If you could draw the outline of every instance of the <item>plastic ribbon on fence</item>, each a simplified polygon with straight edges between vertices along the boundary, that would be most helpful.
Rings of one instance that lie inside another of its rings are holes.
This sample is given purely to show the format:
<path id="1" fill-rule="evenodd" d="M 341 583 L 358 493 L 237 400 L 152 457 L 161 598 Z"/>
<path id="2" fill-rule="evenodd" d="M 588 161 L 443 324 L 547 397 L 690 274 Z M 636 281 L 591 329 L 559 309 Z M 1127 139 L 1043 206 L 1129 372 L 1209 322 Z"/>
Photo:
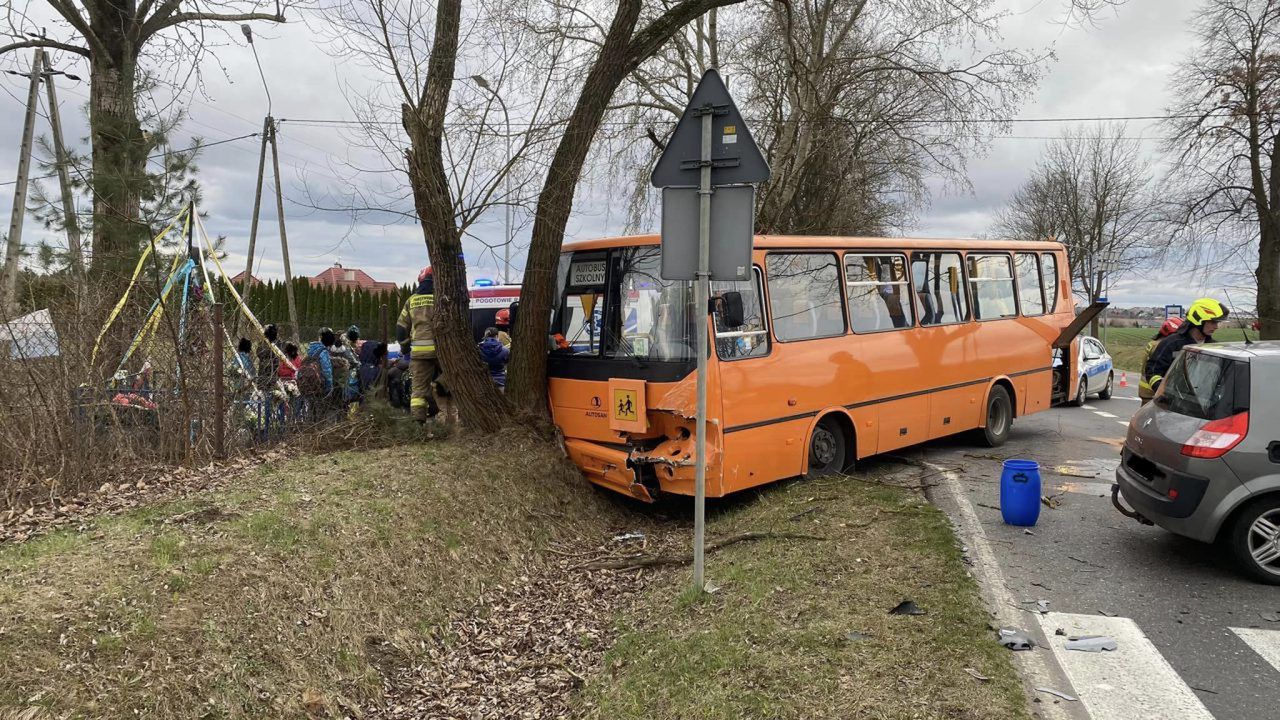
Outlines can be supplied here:
<path id="1" fill-rule="evenodd" d="M 219 274 L 225 283 L 229 293 L 235 300 L 237 309 L 251 324 L 260 336 L 266 341 L 264 329 L 256 317 L 247 307 L 230 278 L 226 273 L 220 262 L 218 255 L 201 221 L 197 215 L 196 224 L 208 250 L 207 256 L 212 258 Z M 276 344 L 268 341 L 266 344 L 277 357 L 288 366 L 296 370 L 297 368 Z M 252 278 L 247 281 L 251 282 Z"/>
<path id="2" fill-rule="evenodd" d="M 91 354 L 90 369 L 96 364 L 96 357 L 104 337 L 125 306 L 132 290 L 146 262 L 157 242 L 168 234 L 180 220 L 185 218 L 184 229 L 185 234 L 190 222 L 190 205 L 184 211 L 180 213 L 157 235 L 149 242 L 139 259 L 124 293 L 111 311 L 95 341 Z"/>
<path id="3" fill-rule="evenodd" d="M 158 324 L 164 313 L 164 303 L 174 288 L 176 279 L 181 276 L 184 280 L 189 276 L 193 263 L 188 259 L 181 269 L 171 273 L 162 290 L 161 295 L 153 304 L 149 312 L 148 317 L 142 328 L 135 336 L 128 349 L 116 369 L 117 374 L 122 369 L 144 340 L 149 338 Z M 180 258 L 175 258 L 175 266 Z"/>

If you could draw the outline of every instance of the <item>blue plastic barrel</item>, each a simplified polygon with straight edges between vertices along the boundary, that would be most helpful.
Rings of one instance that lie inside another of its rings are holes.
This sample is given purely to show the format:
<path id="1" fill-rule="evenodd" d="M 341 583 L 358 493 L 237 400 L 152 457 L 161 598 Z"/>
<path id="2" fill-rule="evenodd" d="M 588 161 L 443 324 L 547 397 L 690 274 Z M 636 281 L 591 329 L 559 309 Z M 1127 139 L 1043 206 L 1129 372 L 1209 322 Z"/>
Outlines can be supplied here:
<path id="1" fill-rule="evenodd" d="M 1003 469 L 1001 477 L 1000 507 L 1005 523 L 1018 526 L 1034 526 L 1038 519 L 1041 503 L 1041 481 L 1038 463 L 1032 460 L 1008 459 L 1003 462 Z"/>

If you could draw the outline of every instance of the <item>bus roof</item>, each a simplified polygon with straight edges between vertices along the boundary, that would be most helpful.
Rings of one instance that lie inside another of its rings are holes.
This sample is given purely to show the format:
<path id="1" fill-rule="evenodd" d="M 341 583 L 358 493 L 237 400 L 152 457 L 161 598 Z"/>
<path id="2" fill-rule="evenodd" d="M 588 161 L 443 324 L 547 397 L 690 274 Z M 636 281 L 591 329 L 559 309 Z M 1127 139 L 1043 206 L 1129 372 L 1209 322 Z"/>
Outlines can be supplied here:
<path id="1" fill-rule="evenodd" d="M 999 250 L 1058 250 L 1064 247 L 1056 241 L 1027 241 L 936 238 L 812 236 L 757 235 L 754 239 L 755 249 L 790 248 L 857 249 L 918 249 Z M 660 235 L 649 234 L 603 238 L 565 243 L 563 251 L 576 251 L 656 244 L 660 244 Z"/>

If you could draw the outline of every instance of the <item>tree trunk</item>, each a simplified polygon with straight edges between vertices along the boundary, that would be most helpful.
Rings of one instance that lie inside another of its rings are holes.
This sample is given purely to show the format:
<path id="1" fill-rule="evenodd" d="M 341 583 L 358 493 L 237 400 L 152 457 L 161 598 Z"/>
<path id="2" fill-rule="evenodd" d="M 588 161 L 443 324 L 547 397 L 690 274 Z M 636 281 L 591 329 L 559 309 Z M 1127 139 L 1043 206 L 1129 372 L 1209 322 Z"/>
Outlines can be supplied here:
<path id="1" fill-rule="evenodd" d="M 135 97 L 137 63 L 136 52 L 120 27 L 104 19 L 93 28 L 112 55 L 108 58 L 94 58 L 91 69 L 90 94 L 90 129 L 93 165 L 92 190 L 94 195 L 92 256 L 91 273 L 99 287 L 114 295 L 126 285 L 141 247 L 149 230 L 140 218 L 141 195 L 145 189 L 148 143 L 138 118 Z"/>
<path id="2" fill-rule="evenodd" d="M 1269 216 L 1262 216 L 1260 220 L 1259 260 L 1256 272 L 1257 278 L 1257 296 L 1256 307 L 1261 326 L 1261 340 L 1280 339 L 1280 224 Z"/>
<path id="3" fill-rule="evenodd" d="M 521 306 L 529 311 L 521 313 L 514 329 L 512 360 L 509 366 L 508 398 L 518 410 L 538 418 L 546 418 L 548 414 L 546 396 L 547 337 L 550 320 L 549 313 L 540 309 L 553 307 L 557 269 L 563 240 L 581 170 L 614 92 L 631 68 L 628 62 L 629 42 L 640 12 L 640 0 L 620 0 L 617 11 L 598 57 L 587 78 L 554 156 L 543 188 L 539 196 L 521 295 Z"/>
<path id="4" fill-rule="evenodd" d="M 426 82 L 417 108 L 404 106 L 403 122 L 411 143 L 407 156 L 409 178 L 433 270 L 436 302 L 432 328 L 445 385 L 457 404 L 461 422 L 470 430 L 482 433 L 494 433 L 510 421 L 510 409 L 481 361 L 470 331 L 466 268 L 460 233 L 454 217 L 452 198 L 444 168 L 442 149 L 444 118 L 455 67 L 462 0 L 440 0 L 437 9 L 435 37 Z"/>

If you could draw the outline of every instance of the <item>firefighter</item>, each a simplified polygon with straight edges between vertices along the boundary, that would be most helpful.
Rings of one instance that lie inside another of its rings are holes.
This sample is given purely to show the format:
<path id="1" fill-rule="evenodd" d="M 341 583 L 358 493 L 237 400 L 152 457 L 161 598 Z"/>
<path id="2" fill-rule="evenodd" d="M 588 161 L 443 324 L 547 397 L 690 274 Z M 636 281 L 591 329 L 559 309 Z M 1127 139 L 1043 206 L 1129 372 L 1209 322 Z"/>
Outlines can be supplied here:
<path id="1" fill-rule="evenodd" d="M 1185 321 L 1180 328 L 1161 341 L 1151 355 L 1145 366 L 1143 375 L 1149 379 L 1153 394 L 1158 392 L 1160 384 L 1177 354 L 1187 345 L 1213 342 L 1212 336 L 1221 321 L 1227 317 L 1229 311 L 1219 302 L 1211 298 L 1201 298 L 1192 303 L 1187 312 Z"/>
<path id="2" fill-rule="evenodd" d="M 510 349 L 512 342 L 511 338 L 508 332 L 511 326 L 511 313 L 509 309 L 504 308 L 497 311 L 495 318 L 495 323 L 497 331 L 497 338 L 504 348 Z"/>
<path id="3" fill-rule="evenodd" d="M 437 400 L 434 388 L 440 373 L 431 323 L 435 305 L 432 270 L 430 265 L 419 273 L 417 287 L 407 300 L 397 320 L 397 338 L 404 354 L 407 346 L 412 380 L 410 407 L 411 413 L 415 420 L 422 423 L 437 413 Z M 440 402 L 447 402 L 443 392 L 439 396 Z M 445 417 L 450 417 L 447 411 Z"/>
<path id="4" fill-rule="evenodd" d="M 1158 345 L 1164 338 L 1177 331 L 1183 322 L 1182 318 L 1174 316 L 1167 319 L 1162 325 L 1155 337 L 1147 343 L 1142 357 L 1141 368 L 1142 372 L 1139 384 L 1139 396 L 1143 405 L 1150 401 L 1154 395 L 1152 384 L 1145 372 L 1146 365 Z"/>

